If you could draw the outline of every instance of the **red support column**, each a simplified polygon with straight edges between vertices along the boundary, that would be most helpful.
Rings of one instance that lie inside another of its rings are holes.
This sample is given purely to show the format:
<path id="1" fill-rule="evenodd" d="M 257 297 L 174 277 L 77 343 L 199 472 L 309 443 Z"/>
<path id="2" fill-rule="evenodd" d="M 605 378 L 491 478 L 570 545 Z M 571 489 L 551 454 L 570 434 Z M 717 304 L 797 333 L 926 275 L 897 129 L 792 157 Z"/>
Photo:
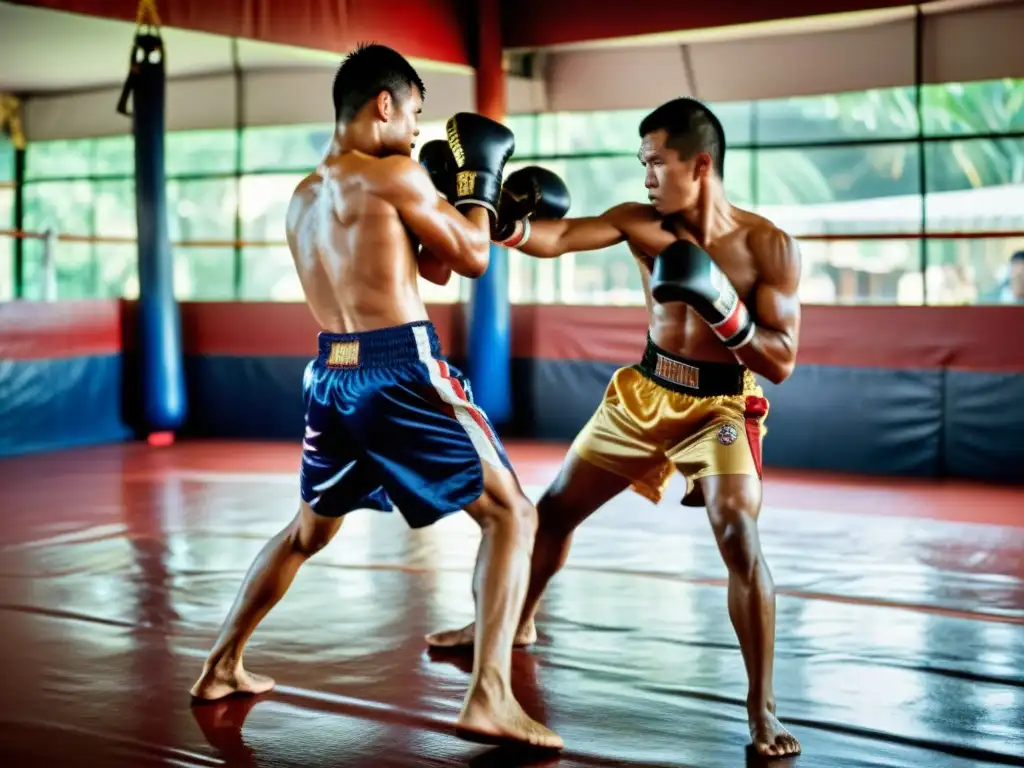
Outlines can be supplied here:
<path id="1" fill-rule="evenodd" d="M 477 12 L 476 49 L 473 53 L 476 64 L 476 107 L 478 113 L 497 121 L 504 121 L 507 116 L 506 78 L 503 66 L 503 57 L 500 18 L 500 0 L 476 0 Z"/>

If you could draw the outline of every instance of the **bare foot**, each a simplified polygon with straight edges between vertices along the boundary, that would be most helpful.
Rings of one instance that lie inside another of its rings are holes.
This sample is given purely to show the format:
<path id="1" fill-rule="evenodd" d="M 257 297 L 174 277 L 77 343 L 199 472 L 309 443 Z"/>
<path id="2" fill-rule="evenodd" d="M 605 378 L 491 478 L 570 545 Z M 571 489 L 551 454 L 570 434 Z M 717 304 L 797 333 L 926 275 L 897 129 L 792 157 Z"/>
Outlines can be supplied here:
<path id="1" fill-rule="evenodd" d="M 781 723 L 771 711 L 765 709 L 749 715 L 749 728 L 753 744 L 757 753 L 764 756 L 773 757 L 790 756 L 800 754 L 801 748 L 799 742 Z"/>
<path id="2" fill-rule="evenodd" d="M 455 648 L 473 645 L 475 637 L 475 623 L 471 623 L 463 628 L 432 633 L 426 636 L 426 641 L 431 647 L 440 648 Z M 536 642 L 537 634 L 534 622 L 532 620 L 518 629 L 513 642 L 514 647 L 521 647 L 530 645 Z"/>
<path id="3" fill-rule="evenodd" d="M 234 668 L 226 670 L 218 666 L 211 667 L 207 663 L 199 680 L 195 683 L 190 692 L 193 697 L 211 701 L 221 699 L 233 694 L 243 694 L 258 695 L 269 691 L 275 686 L 275 682 L 272 678 L 262 675 L 247 672 L 239 662 Z"/>
<path id="4" fill-rule="evenodd" d="M 499 694 L 486 693 L 483 686 L 477 686 L 467 700 L 456 724 L 456 735 L 468 741 L 494 745 L 523 744 L 537 749 L 561 750 L 565 744 L 559 735 L 528 716 L 515 699 L 510 690 Z"/>

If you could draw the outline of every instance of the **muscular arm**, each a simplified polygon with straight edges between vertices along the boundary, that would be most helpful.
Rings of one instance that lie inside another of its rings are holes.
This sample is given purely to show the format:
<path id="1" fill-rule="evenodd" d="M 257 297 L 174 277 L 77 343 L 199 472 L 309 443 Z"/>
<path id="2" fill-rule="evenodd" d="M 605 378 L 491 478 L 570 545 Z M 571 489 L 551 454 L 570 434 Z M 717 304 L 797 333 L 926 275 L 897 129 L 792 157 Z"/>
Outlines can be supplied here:
<path id="1" fill-rule="evenodd" d="M 742 364 L 776 384 L 782 383 L 792 372 L 797 356 L 800 316 L 798 291 L 801 268 L 799 248 L 790 236 L 778 229 L 768 227 L 751 233 L 750 244 L 759 272 L 759 280 L 755 287 L 753 313 L 757 321 L 756 332 L 751 342 L 736 351 L 736 356 Z"/>
<path id="2" fill-rule="evenodd" d="M 462 276 L 477 278 L 485 272 L 489 262 L 490 226 L 487 212 L 481 208 L 473 208 L 466 217 L 439 196 L 425 169 L 409 157 L 393 156 L 376 162 L 367 179 L 370 192 L 394 205 L 403 221 L 420 241 L 425 249 L 444 265 Z"/>
<path id="3" fill-rule="evenodd" d="M 429 282 L 442 286 L 447 285 L 452 275 L 452 268 L 445 263 L 426 248 L 421 248 L 417 260 L 419 275 Z"/>
<path id="4" fill-rule="evenodd" d="M 639 204 L 627 203 L 612 208 L 599 216 L 571 219 L 531 221 L 530 236 L 526 243 L 516 247 L 523 253 L 540 258 L 554 258 L 570 252 L 598 250 L 622 242 L 626 237 L 624 229 L 628 220 L 643 208 Z"/>

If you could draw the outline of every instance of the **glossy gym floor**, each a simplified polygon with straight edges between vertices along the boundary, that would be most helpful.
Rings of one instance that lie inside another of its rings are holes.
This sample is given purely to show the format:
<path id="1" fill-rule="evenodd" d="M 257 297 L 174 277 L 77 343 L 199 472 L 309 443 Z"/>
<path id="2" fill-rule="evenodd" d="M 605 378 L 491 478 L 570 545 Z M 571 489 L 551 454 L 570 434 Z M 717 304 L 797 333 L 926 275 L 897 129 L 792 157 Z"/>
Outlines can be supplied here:
<path id="1" fill-rule="evenodd" d="M 333 543 L 301 570 L 291 591 L 263 624 L 248 647 L 247 667 L 275 677 L 279 688 L 266 696 L 193 706 L 188 691 L 253 555 L 296 511 L 298 451 L 290 444 L 204 442 L 155 449 L 136 443 L 0 461 L 0 604 L 3 646 L 0 655 L 0 753 L 7 766 L 505 766 L 736 766 L 761 764 L 746 753 L 745 675 L 726 609 L 725 573 L 703 512 L 678 506 L 681 483 L 660 507 L 627 493 L 594 516 L 579 532 L 568 566 L 554 581 L 542 613 L 538 646 L 515 654 L 517 691 L 529 711 L 559 731 L 568 745 L 560 756 L 535 758 L 456 740 L 451 729 L 468 680 L 469 658 L 428 656 L 422 634 L 471 618 L 470 573 L 479 533 L 464 514 L 415 533 L 398 516 L 359 511 L 350 517 Z M 779 715 L 802 741 L 804 755 L 783 764 L 838 767 L 1024 765 L 1024 491 L 980 486 L 801 475 L 768 470 L 761 540 L 778 588 L 776 687 Z M 553 477 L 566 447 L 520 444 L 509 451 L 533 497 Z"/>

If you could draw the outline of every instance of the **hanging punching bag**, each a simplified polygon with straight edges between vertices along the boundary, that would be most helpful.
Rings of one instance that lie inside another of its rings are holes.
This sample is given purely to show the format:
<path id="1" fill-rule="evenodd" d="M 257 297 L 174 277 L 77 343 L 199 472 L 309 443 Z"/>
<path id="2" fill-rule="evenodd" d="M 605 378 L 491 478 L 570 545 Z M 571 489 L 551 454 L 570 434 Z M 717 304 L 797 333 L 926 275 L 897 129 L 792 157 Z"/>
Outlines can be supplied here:
<path id="1" fill-rule="evenodd" d="M 169 240 L 164 158 L 165 116 L 165 66 L 162 40 L 158 33 L 137 33 L 132 51 L 131 68 L 117 111 L 132 117 L 135 152 L 135 184 L 138 234 L 138 264 L 139 298 L 137 305 L 137 325 L 143 426 L 148 434 L 174 431 L 184 423 L 187 409 L 179 308 L 174 297 L 172 256 Z M 134 103 L 130 114 L 126 108 L 129 95 Z"/>

